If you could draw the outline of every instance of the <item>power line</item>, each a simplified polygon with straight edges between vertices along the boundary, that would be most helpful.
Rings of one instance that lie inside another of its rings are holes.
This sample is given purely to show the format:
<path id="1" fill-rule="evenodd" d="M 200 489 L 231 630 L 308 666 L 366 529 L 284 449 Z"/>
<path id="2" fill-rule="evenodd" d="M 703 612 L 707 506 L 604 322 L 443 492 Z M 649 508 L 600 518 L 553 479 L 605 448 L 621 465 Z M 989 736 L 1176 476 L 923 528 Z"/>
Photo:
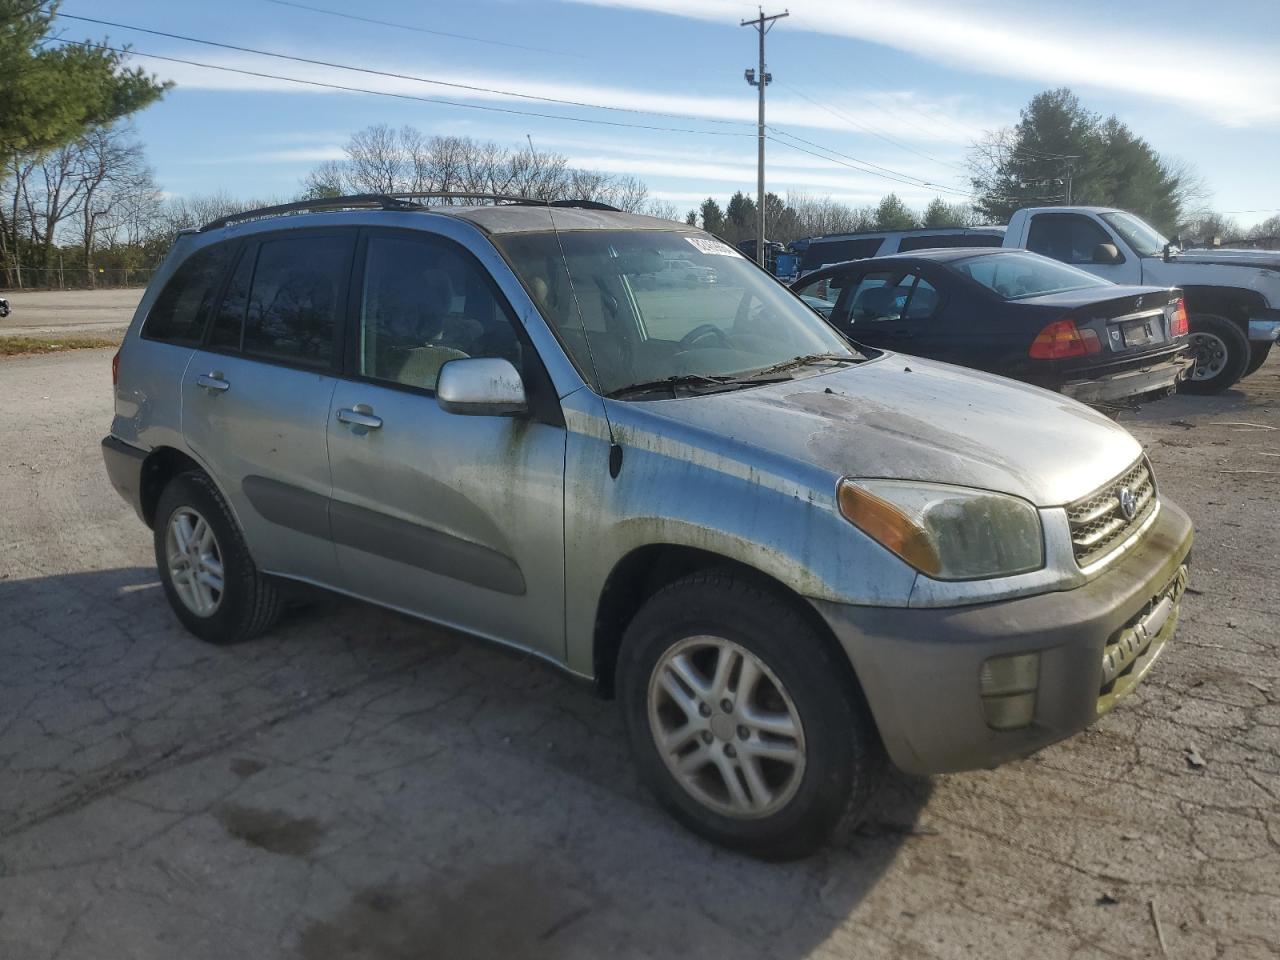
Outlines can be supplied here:
<path id="1" fill-rule="evenodd" d="M 265 50 L 94 18 L 59 13 L 61 18 L 103 25 L 181 41 L 277 59 L 383 77 L 411 81 L 457 89 L 561 105 L 727 125 L 745 125 L 743 121 L 738 121 L 602 104 L 516 92 L 509 90 L 371 68 Z"/>
<path id="2" fill-rule="evenodd" d="M 970 195 L 953 187 L 939 184 L 843 153 L 832 148 L 798 136 L 775 126 L 769 126 L 771 131 L 803 144 L 846 159 L 857 166 L 847 163 L 843 165 L 912 186 L 930 188 L 963 195 Z M 831 156 L 823 159 L 832 160 Z"/>
<path id="3" fill-rule="evenodd" d="M 377 96 L 506 114 L 587 124 L 654 131 L 718 136 L 745 137 L 753 136 L 750 132 L 707 130 L 651 125 L 547 113 L 463 102 L 445 99 L 317 81 L 191 60 L 184 58 L 142 52 L 131 48 L 121 48 L 89 41 L 68 40 L 61 38 L 48 38 L 53 42 L 108 50 L 123 55 L 183 64 L 200 68 L 292 83 L 326 89 Z"/>
<path id="4" fill-rule="evenodd" d="M 1058 202 L 1062 200 L 1062 196 L 1048 197 L 1019 197 L 991 196 L 967 192 L 926 181 L 908 180 L 898 176 L 878 172 L 866 167 L 867 161 L 845 162 L 835 157 L 804 148 L 788 141 L 770 137 L 774 142 L 802 153 L 865 173 L 917 188 L 925 188 L 953 195 L 959 198 L 972 200 L 979 199 L 989 200 Z M 849 156 L 808 141 L 801 140 L 801 142 L 809 143 L 821 150 L 841 156 Z M 797 140 L 802 139 L 770 127 L 775 132 Z"/>
<path id="5" fill-rule="evenodd" d="M 783 83 L 785 87 L 805 100 L 836 117 L 886 142 L 938 164 L 962 170 L 966 169 L 959 164 L 949 161 L 945 161 L 910 146 L 856 120 L 851 116 L 828 105 L 820 102 L 809 96 L 791 84 Z"/>

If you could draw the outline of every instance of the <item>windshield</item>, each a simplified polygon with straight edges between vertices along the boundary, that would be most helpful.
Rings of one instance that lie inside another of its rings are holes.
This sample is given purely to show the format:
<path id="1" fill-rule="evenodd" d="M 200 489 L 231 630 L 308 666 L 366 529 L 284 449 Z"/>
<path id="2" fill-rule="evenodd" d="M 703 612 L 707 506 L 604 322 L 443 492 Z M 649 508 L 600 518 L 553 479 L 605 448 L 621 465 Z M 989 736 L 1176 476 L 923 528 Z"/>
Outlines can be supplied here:
<path id="1" fill-rule="evenodd" d="M 1006 252 L 981 255 L 951 262 L 950 266 L 994 292 L 1005 300 L 1015 300 L 1072 290 L 1109 285 L 1109 281 L 1049 258 L 1028 252 Z"/>
<path id="2" fill-rule="evenodd" d="M 800 357 L 824 356 L 829 363 L 861 359 L 852 346 L 785 288 L 728 245 L 707 235 L 659 230 L 584 230 L 498 236 L 495 241 L 546 319 L 554 327 L 578 369 L 597 392 L 608 396 L 634 385 L 677 378 L 690 382 L 706 377 L 704 386 L 728 389 L 730 379 L 758 373 Z M 800 375 L 799 363 L 786 376 Z"/>
<path id="3" fill-rule="evenodd" d="M 1146 257 L 1162 255 L 1165 246 L 1169 240 L 1143 220 L 1127 212 L 1101 213 L 1101 218 L 1116 231 L 1139 256 Z"/>

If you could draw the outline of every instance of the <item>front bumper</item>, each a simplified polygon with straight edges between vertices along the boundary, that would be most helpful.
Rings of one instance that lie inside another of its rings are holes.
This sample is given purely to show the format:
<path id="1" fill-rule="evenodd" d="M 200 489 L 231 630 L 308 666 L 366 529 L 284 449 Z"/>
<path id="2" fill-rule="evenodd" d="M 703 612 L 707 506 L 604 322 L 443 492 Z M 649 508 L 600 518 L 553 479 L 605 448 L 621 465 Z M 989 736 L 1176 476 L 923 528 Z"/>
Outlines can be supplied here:
<path id="1" fill-rule="evenodd" d="M 930 774 L 988 767 L 1029 754 L 1084 729 L 1137 685 L 1175 630 L 1192 538 L 1191 520 L 1176 505 L 1164 499 L 1159 515 L 1140 543 L 1088 583 L 1073 590 L 978 605 L 933 609 L 878 608 L 812 601 L 840 641 L 855 668 L 886 749 L 896 766 L 909 773 Z M 988 726 L 980 694 L 980 672 L 987 658 L 1039 652 L 1038 686 L 1032 723 L 1022 729 L 999 731 Z"/>
<path id="2" fill-rule="evenodd" d="M 1151 365 L 1104 375 L 1094 379 L 1067 381 L 1060 386 L 1059 392 L 1083 403 L 1105 403 L 1133 399 L 1159 393 L 1169 393 L 1187 376 L 1194 365 L 1194 358 L 1185 352 L 1177 356 Z"/>
<path id="3" fill-rule="evenodd" d="M 141 500 L 141 481 L 143 464 L 148 452 L 135 447 L 109 435 L 102 440 L 101 444 L 104 462 L 110 482 L 119 494 L 133 507 L 140 517 L 144 519 Z"/>
<path id="4" fill-rule="evenodd" d="M 1248 320 L 1248 338 L 1252 341 L 1275 341 L 1280 340 L 1280 310 L 1268 309 L 1255 312 Z"/>

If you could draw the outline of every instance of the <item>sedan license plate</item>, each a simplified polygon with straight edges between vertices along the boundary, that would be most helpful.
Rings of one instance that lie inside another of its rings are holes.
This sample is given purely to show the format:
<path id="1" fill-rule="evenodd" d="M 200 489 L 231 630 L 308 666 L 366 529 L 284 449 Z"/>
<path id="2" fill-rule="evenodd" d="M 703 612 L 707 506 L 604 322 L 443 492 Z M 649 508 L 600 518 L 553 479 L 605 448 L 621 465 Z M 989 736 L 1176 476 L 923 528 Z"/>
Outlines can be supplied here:
<path id="1" fill-rule="evenodd" d="M 1141 346 L 1152 342 L 1156 337 L 1152 329 L 1153 321 L 1139 321 L 1123 325 L 1122 330 L 1125 347 Z"/>

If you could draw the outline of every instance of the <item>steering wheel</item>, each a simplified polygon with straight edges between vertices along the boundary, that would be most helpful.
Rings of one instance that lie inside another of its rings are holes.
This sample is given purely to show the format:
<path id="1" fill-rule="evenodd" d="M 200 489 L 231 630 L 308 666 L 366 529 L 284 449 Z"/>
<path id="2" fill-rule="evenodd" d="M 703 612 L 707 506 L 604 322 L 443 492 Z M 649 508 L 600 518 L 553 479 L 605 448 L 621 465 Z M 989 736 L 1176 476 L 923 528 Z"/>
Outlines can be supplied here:
<path id="1" fill-rule="evenodd" d="M 727 334 L 719 327 L 711 323 L 704 323 L 695 327 L 680 339 L 679 345 L 686 348 L 692 347 L 702 340 L 714 337 L 719 339 L 725 348 L 732 348 L 732 342 Z"/>

